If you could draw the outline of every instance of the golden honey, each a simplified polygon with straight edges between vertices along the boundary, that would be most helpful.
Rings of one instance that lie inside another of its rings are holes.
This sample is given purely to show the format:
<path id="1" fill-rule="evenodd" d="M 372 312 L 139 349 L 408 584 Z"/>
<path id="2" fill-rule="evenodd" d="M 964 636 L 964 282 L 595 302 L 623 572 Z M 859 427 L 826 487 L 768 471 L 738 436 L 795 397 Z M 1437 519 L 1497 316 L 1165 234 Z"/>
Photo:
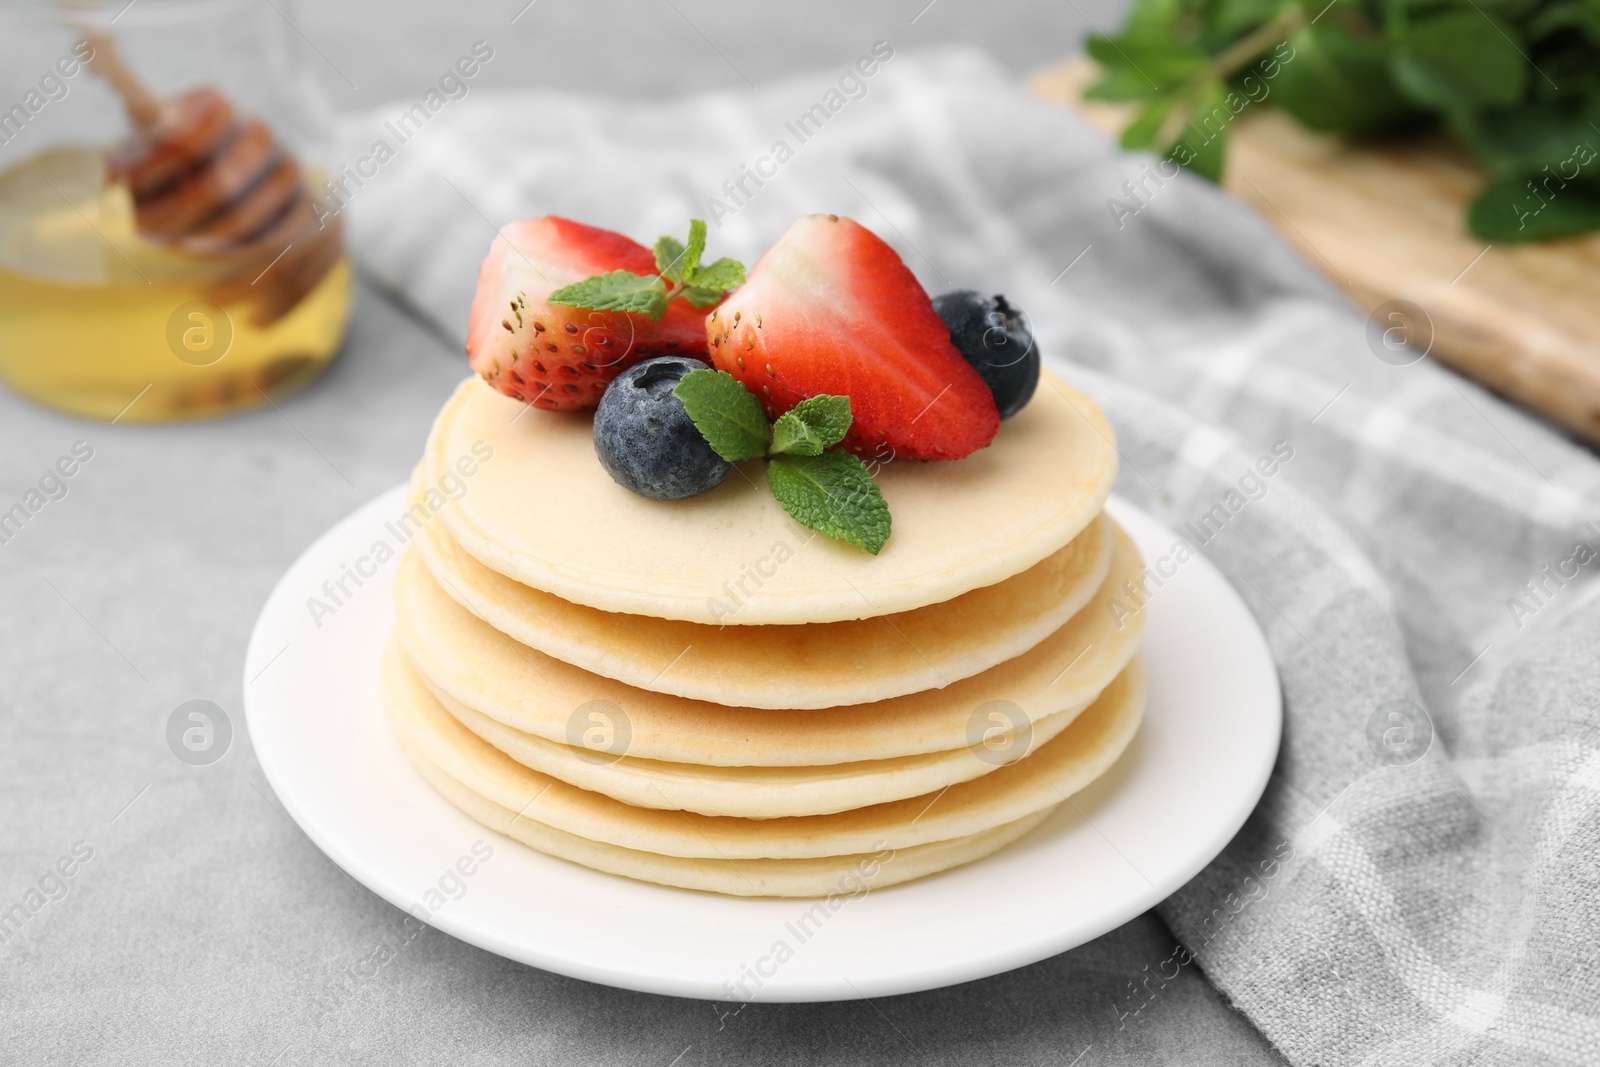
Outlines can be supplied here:
<path id="1" fill-rule="evenodd" d="M 141 237 L 127 187 L 108 179 L 103 155 L 97 149 L 64 147 L 44 152 L 0 172 L 0 377 L 15 391 L 43 404 L 90 418 L 125 421 L 162 421 L 218 414 L 275 400 L 313 381 L 335 357 L 349 310 L 352 271 L 343 259 L 285 313 L 272 307 L 275 262 L 189 256 Z"/>

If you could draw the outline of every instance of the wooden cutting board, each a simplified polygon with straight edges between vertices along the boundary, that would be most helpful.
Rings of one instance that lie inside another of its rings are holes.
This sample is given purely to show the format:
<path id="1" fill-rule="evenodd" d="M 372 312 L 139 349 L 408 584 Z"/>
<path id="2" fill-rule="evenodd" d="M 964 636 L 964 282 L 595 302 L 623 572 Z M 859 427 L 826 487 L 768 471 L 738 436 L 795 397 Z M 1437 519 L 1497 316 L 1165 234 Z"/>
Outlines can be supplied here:
<path id="1" fill-rule="evenodd" d="M 1367 312 L 1396 299 L 1422 308 L 1432 326 L 1431 356 L 1558 423 L 1592 443 L 1600 443 L 1600 235 L 1526 245 L 1491 245 L 1465 231 L 1463 211 L 1485 178 L 1475 164 L 1443 139 L 1377 148 L 1355 148 L 1338 139 L 1304 130 L 1274 107 L 1245 110 L 1231 129 L 1223 187 L 1255 208 Z M 1079 59 L 1036 75 L 1029 84 L 1038 95 L 1072 108 L 1092 125 L 1115 137 L 1129 115 L 1126 107 L 1082 100 L 1081 92 L 1095 77 L 1092 62 Z M 1417 324 L 1409 340 L 1418 345 L 1427 340 L 1427 323 Z"/>

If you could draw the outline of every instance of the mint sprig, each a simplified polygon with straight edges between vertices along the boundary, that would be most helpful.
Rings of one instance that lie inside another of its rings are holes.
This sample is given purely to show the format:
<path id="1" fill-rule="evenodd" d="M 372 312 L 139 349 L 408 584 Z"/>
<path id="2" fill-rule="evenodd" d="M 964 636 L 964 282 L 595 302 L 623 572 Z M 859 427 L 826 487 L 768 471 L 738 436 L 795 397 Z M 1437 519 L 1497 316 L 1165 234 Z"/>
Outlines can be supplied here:
<path id="1" fill-rule="evenodd" d="M 659 321 L 665 311 L 667 287 L 659 277 L 649 277 L 622 270 L 618 270 L 594 276 L 551 293 L 546 302 L 599 310 L 613 310 L 645 314 L 654 321 Z"/>
<path id="2" fill-rule="evenodd" d="M 702 267 L 701 262 L 706 242 L 706 225 L 703 220 L 691 219 L 687 245 L 666 234 L 658 239 L 654 251 L 658 275 L 645 275 L 621 270 L 600 274 L 556 290 L 546 298 L 546 303 L 595 310 L 612 310 L 643 314 L 652 321 L 660 321 L 672 300 L 682 297 L 697 309 L 709 307 L 720 301 L 723 293 L 744 283 L 744 265 L 726 256 Z"/>
<path id="3" fill-rule="evenodd" d="M 824 394 L 803 400 L 792 409 L 780 416 L 773 427 L 771 452 L 776 453 L 788 453 L 801 456 L 817 456 L 844 437 L 853 421 L 848 397 Z"/>
<path id="4" fill-rule="evenodd" d="M 835 539 L 850 542 L 875 555 L 881 551 L 891 534 L 891 514 L 878 486 L 860 458 L 844 451 L 827 451 L 842 440 L 852 425 L 849 397 L 823 394 L 803 400 L 770 426 L 760 401 L 734 376 L 723 371 L 697 369 L 685 375 L 674 389 L 690 418 L 716 453 L 729 462 L 768 456 L 767 481 L 775 497 L 789 515 L 803 525 Z"/>
<path id="5" fill-rule="evenodd" d="M 1487 240 L 1511 243 L 1600 231 L 1600 42 L 1600 11 L 1593 3 L 1558 0 L 1492 4 L 1469 0 L 1335 0 L 1130 0 L 1120 29 L 1108 36 L 1090 35 L 1085 48 L 1100 70 L 1084 97 L 1133 105 L 1120 142 L 1128 150 L 1148 149 L 1172 161 L 1161 172 L 1170 178 L 1174 164 L 1216 181 L 1223 169 L 1225 144 L 1234 128 L 1257 108 L 1279 107 L 1302 126 L 1364 144 L 1380 138 L 1399 143 L 1441 131 L 1481 165 L 1487 178 L 1465 216 L 1468 230 Z M 1147 202 L 1138 193 L 1111 201 L 1110 213 L 1119 226 Z"/>
<path id="6" fill-rule="evenodd" d="M 853 543 L 876 556 L 881 550 L 891 534 L 891 517 L 881 492 L 860 458 L 847 452 L 831 451 L 812 456 L 782 455 L 773 457 L 767 467 L 768 484 L 778 501 L 795 520 L 830 537 Z"/>
<path id="7" fill-rule="evenodd" d="M 674 389 L 675 395 L 682 401 L 689 416 L 715 452 L 723 459 L 732 462 L 759 457 L 767 454 L 771 433 L 761 402 L 728 372 L 714 370 L 694 370 L 685 375 Z"/>
<path id="8" fill-rule="evenodd" d="M 682 265 L 687 253 L 686 245 L 669 235 L 661 235 L 654 248 L 655 259 L 658 273 L 671 282 L 682 282 Z M 694 231 L 694 220 L 691 220 L 691 238 Z"/>

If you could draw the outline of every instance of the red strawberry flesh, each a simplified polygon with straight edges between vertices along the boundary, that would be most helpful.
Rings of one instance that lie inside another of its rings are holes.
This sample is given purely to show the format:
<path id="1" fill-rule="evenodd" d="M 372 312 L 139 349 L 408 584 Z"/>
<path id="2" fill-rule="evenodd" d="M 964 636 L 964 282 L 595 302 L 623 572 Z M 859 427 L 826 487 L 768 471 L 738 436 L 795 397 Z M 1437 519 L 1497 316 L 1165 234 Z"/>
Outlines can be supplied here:
<path id="1" fill-rule="evenodd" d="M 988 445 L 999 428 L 998 412 L 989 389 L 952 343 L 949 332 L 922 286 L 890 246 L 857 222 L 837 216 L 815 215 L 800 218 L 748 273 L 748 279 L 705 320 L 715 365 L 739 378 L 763 403 L 774 419 L 804 398 L 824 393 L 849 396 L 855 422 L 842 447 L 877 458 L 957 459 Z"/>
<path id="2" fill-rule="evenodd" d="M 499 391 L 544 409 L 570 411 L 593 410 L 609 382 L 626 367 L 655 356 L 680 355 L 706 359 L 705 312 L 675 299 L 659 323 L 640 315 L 546 304 L 553 290 L 615 269 L 648 275 L 656 273 L 653 252 L 623 235 L 548 215 L 504 227 L 480 266 L 477 292 L 471 309 L 466 349 L 472 368 Z"/>

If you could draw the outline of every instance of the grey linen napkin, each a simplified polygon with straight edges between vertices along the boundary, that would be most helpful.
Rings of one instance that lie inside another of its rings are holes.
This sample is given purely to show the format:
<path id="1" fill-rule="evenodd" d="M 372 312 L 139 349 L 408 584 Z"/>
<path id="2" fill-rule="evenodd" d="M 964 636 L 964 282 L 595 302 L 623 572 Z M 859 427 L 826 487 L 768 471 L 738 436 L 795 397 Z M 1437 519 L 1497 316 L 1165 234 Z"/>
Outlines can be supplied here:
<path id="1" fill-rule="evenodd" d="M 748 93 L 623 104 L 541 91 L 447 101 L 397 143 L 394 105 L 344 124 L 345 158 L 356 160 L 382 138 L 393 154 L 344 184 L 355 247 L 368 272 L 459 343 L 479 261 L 498 223 L 557 212 L 644 238 L 682 230 L 690 214 L 712 220 L 711 253 L 753 261 L 798 213 L 849 213 L 893 243 L 932 292 L 961 286 L 1004 292 L 1030 313 L 1038 341 L 1057 369 L 1106 407 L 1125 462 L 1117 490 L 1162 517 L 1234 581 L 1269 637 L 1286 693 L 1283 750 L 1261 806 L 1217 861 L 1156 909 L 1179 941 L 1106 994 L 1119 1028 L 1135 1028 L 1183 967 L 1198 967 L 1293 1064 L 1592 1064 L 1600 1062 L 1600 671 L 1594 552 L 1600 545 L 1600 468 L 1591 454 L 1428 359 L 1408 364 L 1256 215 L 1198 180 L 1148 178 L 1149 159 L 1121 155 L 1070 115 L 1030 98 L 1011 76 L 971 53 L 946 52 L 882 59 L 870 76 L 841 81 L 845 68 Z"/>

